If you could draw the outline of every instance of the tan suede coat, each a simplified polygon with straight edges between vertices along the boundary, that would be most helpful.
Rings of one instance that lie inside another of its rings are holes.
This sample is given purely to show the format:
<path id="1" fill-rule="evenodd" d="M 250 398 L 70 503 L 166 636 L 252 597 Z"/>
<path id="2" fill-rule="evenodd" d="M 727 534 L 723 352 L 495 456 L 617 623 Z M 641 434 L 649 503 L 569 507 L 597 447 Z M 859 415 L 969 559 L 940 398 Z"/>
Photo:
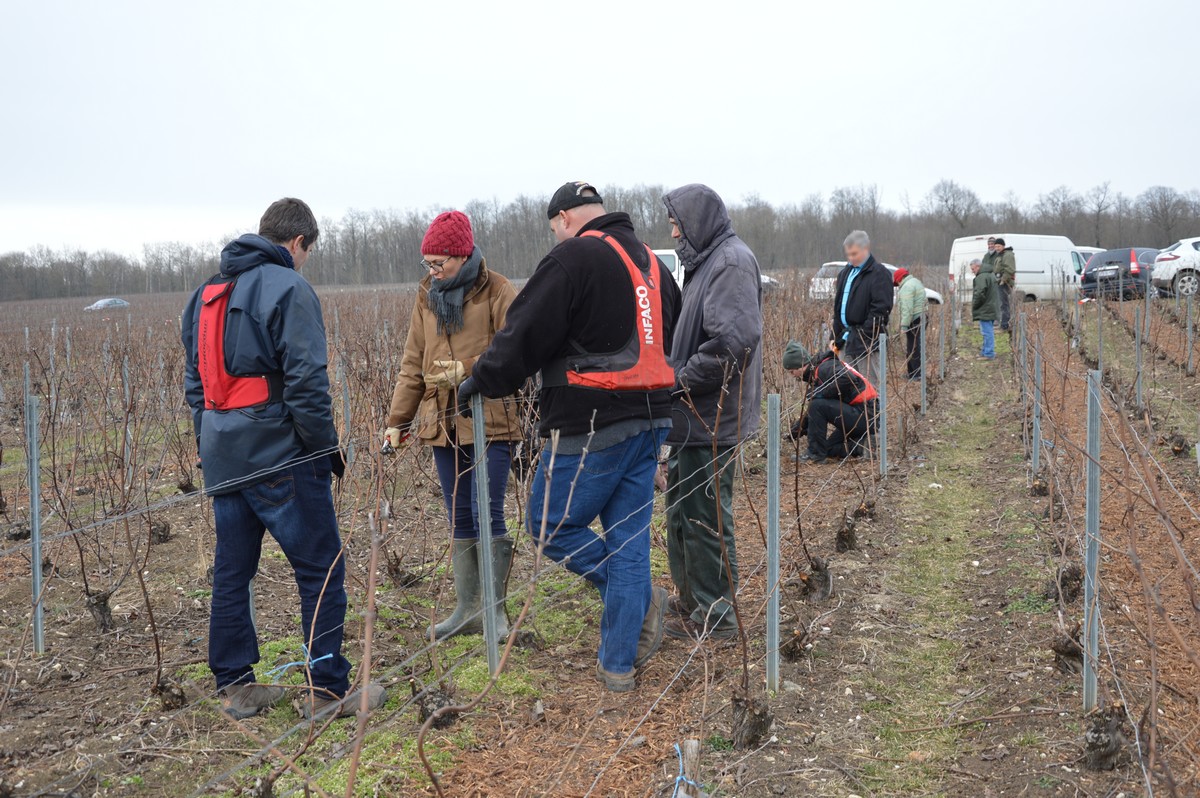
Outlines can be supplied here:
<path id="1" fill-rule="evenodd" d="M 440 360 L 456 360 L 462 362 L 468 377 L 476 360 L 487 348 L 496 332 L 504 326 L 508 309 L 516 295 L 513 285 L 503 276 L 488 270 L 485 263 L 475 284 L 465 295 L 463 307 L 464 328 L 451 335 L 439 331 L 436 316 L 427 304 L 431 278 L 427 276 L 420 284 L 407 336 L 400 375 L 394 390 L 387 422 L 388 427 L 408 428 L 423 444 L 439 446 L 449 445 L 451 429 L 459 445 L 473 444 L 472 420 L 456 416 L 457 391 L 426 385 L 424 375 L 435 371 L 434 362 Z M 521 440 L 516 400 L 512 397 L 484 400 L 486 431 L 488 439 L 506 441 Z"/>

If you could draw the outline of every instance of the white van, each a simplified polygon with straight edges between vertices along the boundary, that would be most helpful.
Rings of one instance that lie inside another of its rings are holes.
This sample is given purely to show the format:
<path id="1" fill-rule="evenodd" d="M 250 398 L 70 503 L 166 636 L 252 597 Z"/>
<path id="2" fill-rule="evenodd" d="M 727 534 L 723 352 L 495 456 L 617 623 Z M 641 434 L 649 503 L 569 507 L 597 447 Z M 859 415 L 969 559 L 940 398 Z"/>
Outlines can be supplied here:
<path id="1" fill-rule="evenodd" d="M 1073 293 L 1077 288 L 1079 278 L 1088 257 L 1066 236 L 996 233 L 958 238 L 953 242 L 949 264 L 949 277 L 952 291 L 959 295 L 960 302 L 968 302 L 971 298 L 972 277 L 969 265 L 974 258 L 982 259 L 987 250 L 987 239 L 992 235 L 1005 239 L 1005 247 L 1012 247 L 1016 262 L 1016 280 L 1014 294 L 1026 301 L 1062 299 L 1064 290 Z"/>

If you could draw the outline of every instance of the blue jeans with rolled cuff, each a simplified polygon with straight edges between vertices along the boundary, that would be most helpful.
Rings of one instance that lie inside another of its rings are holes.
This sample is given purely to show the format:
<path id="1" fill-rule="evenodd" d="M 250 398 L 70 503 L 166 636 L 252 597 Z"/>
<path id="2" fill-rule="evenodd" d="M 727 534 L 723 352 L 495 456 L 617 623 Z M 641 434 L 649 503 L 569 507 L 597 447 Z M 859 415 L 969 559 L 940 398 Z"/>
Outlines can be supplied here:
<path id="1" fill-rule="evenodd" d="M 633 670 L 642 626 L 651 602 L 650 529 L 654 500 L 654 478 L 658 463 L 658 453 L 667 436 L 668 429 L 647 430 L 613 446 L 581 455 L 555 455 L 549 483 L 549 505 L 546 509 L 547 471 L 552 454 L 548 443 L 544 448 L 533 481 L 528 512 L 531 536 L 536 544 L 545 530 L 545 554 L 594 584 L 603 600 L 598 658 L 603 669 L 622 675 Z M 604 528 L 603 535 L 595 533 L 589 526 L 598 516 Z"/>
<path id="2" fill-rule="evenodd" d="M 216 533 L 209 640 L 209 664 L 219 688 L 254 681 L 253 665 L 259 661 L 258 639 L 250 611 L 250 582 L 258 570 L 264 531 L 270 531 L 292 567 L 300 597 L 303 645 L 307 646 L 313 687 L 341 696 L 348 691 L 350 664 L 341 652 L 347 600 L 344 585 L 344 560 L 332 495 L 330 459 L 322 457 L 278 470 L 263 481 L 233 493 L 219 495 L 213 498 Z M 296 651 L 296 659 L 302 660 L 305 654 Z"/>
<path id="3" fill-rule="evenodd" d="M 477 539 L 479 535 L 479 516 L 474 469 L 476 448 L 472 445 L 457 445 L 452 442 L 450 446 L 433 446 L 433 456 L 454 539 Z M 493 538 L 507 535 L 505 512 L 505 499 L 512 458 L 512 443 L 506 441 L 488 442 L 486 449 L 486 463 L 489 486 L 489 511 Z"/>

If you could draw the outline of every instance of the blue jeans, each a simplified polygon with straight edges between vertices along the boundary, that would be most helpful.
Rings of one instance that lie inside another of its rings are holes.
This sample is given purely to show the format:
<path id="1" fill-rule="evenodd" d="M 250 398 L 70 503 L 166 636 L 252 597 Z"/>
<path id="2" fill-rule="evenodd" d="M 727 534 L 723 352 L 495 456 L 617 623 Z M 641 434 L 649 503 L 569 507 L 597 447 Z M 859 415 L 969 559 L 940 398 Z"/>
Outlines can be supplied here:
<path id="1" fill-rule="evenodd" d="M 433 455 L 454 539 L 477 539 L 479 534 L 478 511 L 474 471 L 475 457 L 475 446 L 433 446 Z M 490 442 L 486 448 L 491 526 L 492 536 L 507 536 L 504 506 L 513 445 L 509 442 Z"/>
<path id="2" fill-rule="evenodd" d="M 250 614 L 249 584 L 258 569 L 264 531 L 269 529 L 293 568 L 300 595 L 303 643 L 309 647 L 312 685 L 340 696 L 348 692 L 350 663 L 341 654 L 347 600 L 344 585 L 344 562 L 331 490 L 331 470 L 327 456 L 277 471 L 265 480 L 240 491 L 213 497 L 216 535 L 209 642 L 209 664 L 219 688 L 254 680 L 252 666 L 259 661 L 258 639 Z M 294 658 L 302 661 L 304 653 L 297 651 Z"/>
<path id="3" fill-rule="evenodd" d="M 987 320 L 979 322 L 983 340 L 982 350 L 981 353 L 983 357 L 990 358 L 995 358 L 994 321 Z"/>
<path id="4" fill-rule="evenodd" d="M 650 546 L 649 528 L 653 511 L 654 491 L 653 483 L 659 449 L 669 432 L 664 429 L 644 432 L 614 446 L 582 455 L 557 455 L 549 481 L 549 507 L 543 517 L 547 486 L 547 472 L 551 454 L 549 443 L 544 447 L 532 487 L 528 513 L 531 537 L 537 542 L 545 529 L 545 554 L 598 587 L 603 603 L 598 660 L 608 672 L 624 674 L 633 670 L 641 629 L 651 601 Z M 603 537 L 590 529 L 590 524 L 599 516 L 604 528 Z"/>

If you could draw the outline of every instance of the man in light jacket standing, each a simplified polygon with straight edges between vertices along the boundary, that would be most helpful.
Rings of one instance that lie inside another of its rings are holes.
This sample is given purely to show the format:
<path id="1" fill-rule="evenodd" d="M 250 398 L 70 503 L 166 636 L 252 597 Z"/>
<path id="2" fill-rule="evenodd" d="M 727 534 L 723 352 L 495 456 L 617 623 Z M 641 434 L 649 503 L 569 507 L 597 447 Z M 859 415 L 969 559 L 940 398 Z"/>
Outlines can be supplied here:
<path id="1" fill-rule="evenodd" d="M 928 306 L 926 291 L 922 282 L 904 268 L 899 268 L 894 272 L 893 279 L 898 291 L 898 300 L 900 317 L 900 327 L 905 335 L 907 377 L 911 380 L 920 380 L 922 366 L 921 343 Z"/>
<path id="2" fill-rule="evenodd" d="M 731 637 L 738 632 L 731 602 L 737 585 L 737 563 L 732 505 L 737 447 L 759 427 L 762 374 L 762 335 L 761 282 L 758 262 L 749 247 L 735 234 L 724 201 L 709 187 L 693 183 L 667 193 L 664 200 L 685 274 L 682 310 L 675 328 L 671 358 L 677 376 L 672 430 L 667 440 L 672 449 L 668 470 L 668 549 L 670 572 L 679 593 L 669 600 L 665 634 L 674 638 Z"/>

